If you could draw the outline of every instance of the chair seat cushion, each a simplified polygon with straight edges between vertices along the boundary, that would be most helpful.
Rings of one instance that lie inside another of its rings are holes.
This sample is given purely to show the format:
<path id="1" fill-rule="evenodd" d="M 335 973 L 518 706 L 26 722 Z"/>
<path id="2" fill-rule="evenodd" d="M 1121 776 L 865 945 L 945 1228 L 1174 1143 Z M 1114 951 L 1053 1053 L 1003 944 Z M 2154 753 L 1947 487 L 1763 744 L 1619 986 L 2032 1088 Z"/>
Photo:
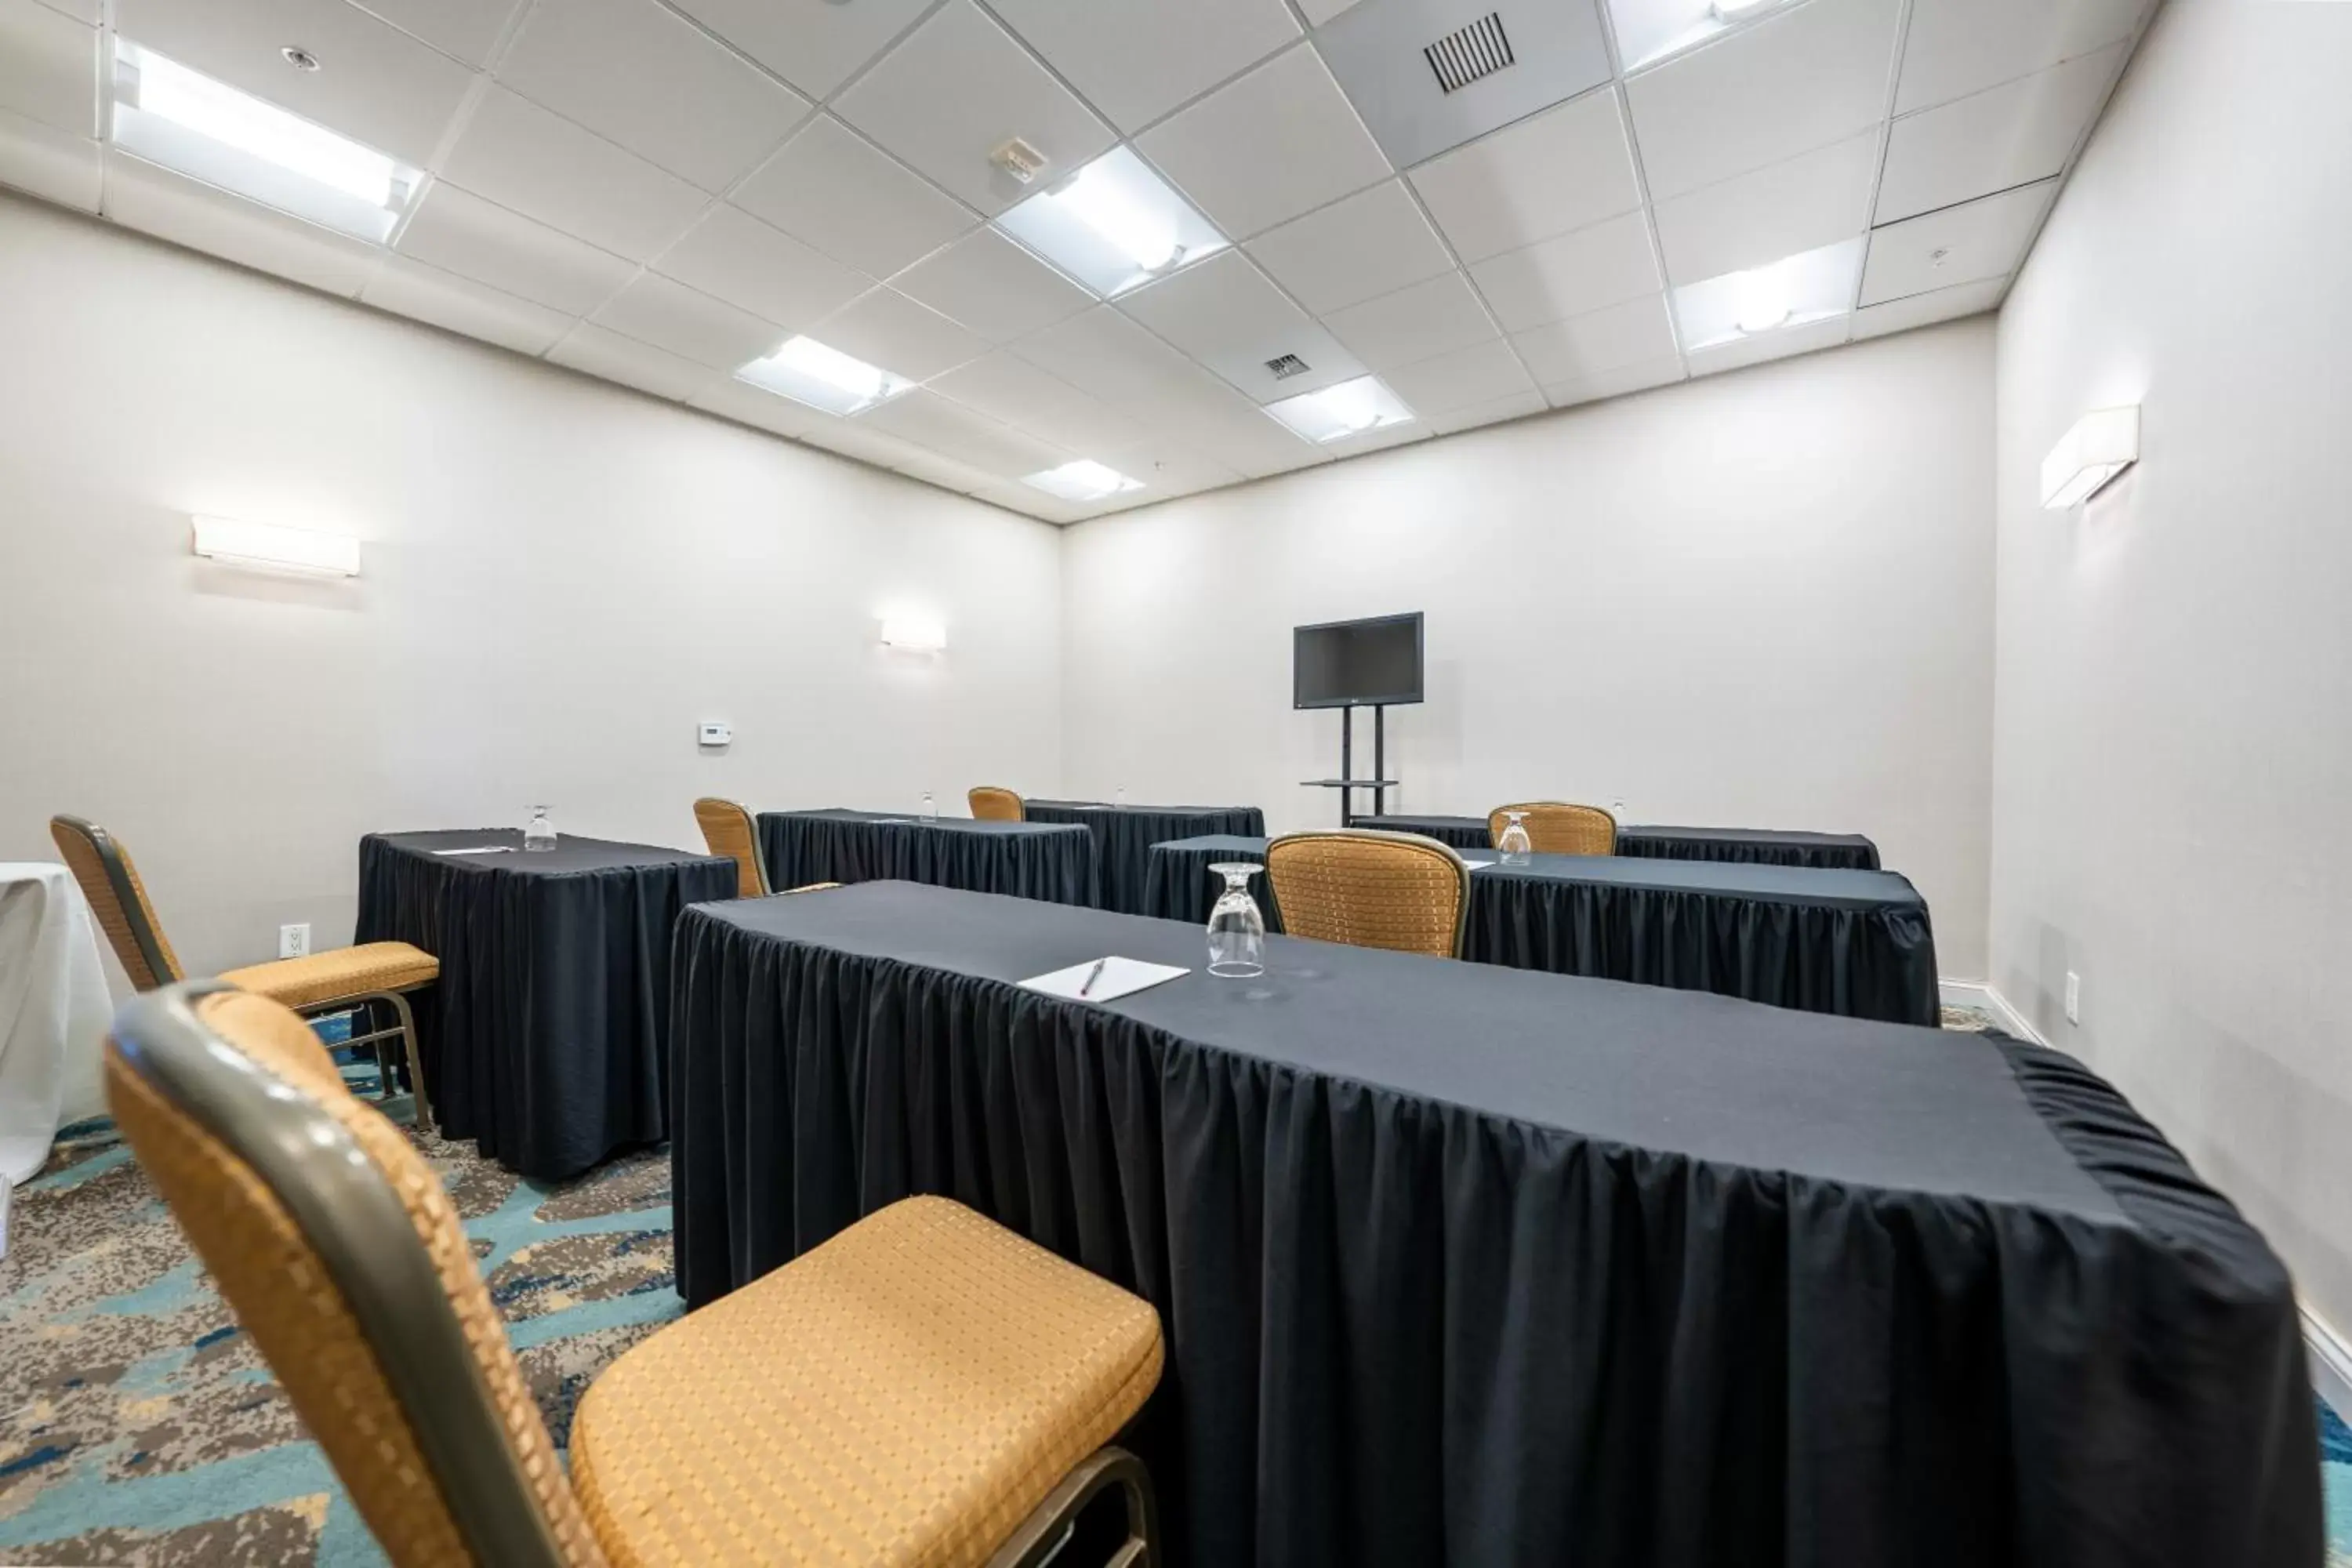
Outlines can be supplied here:
<path id="1" fill-rule="evenodd" d="M 785 1267 L 663 1330 L 614 1362 L 581 1399 L 571 1439 L 572 1479 L 591 1525 L 616 1568 L 688 1563 L 982 1564 L 1063 1476 L 1119 1430 L 1156 1384 L 1163 1358 L 1159 1321 L 1150 1305 L 952 1202 L 921 1196 L 883 1209 Z"/>
<path id="2" fill-rule="evenodd" d="M 370 993 L 404 990 L 433 982 L 438 975 L 438 959 L 405 942 L 387 942 L 363 944 L 230 970 L 217 976 L 223 983 L 271 998 L 289 1007 L 299 1008 Z"/>

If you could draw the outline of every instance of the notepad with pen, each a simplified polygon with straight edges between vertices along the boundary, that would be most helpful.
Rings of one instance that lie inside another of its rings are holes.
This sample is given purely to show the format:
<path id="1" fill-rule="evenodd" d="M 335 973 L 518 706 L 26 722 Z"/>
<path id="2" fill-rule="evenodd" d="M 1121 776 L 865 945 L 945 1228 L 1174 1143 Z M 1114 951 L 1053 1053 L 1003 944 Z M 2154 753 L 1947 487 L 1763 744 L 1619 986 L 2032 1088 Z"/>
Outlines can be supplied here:
<path id="1" fill-rule="evenodd" d="M 1190 973 L 1188 968 L 1108 955 L 1020 982 L 1024 987 L 1047 994 L 1072 999 L 1102 1002 L 1138 993 Z"/>

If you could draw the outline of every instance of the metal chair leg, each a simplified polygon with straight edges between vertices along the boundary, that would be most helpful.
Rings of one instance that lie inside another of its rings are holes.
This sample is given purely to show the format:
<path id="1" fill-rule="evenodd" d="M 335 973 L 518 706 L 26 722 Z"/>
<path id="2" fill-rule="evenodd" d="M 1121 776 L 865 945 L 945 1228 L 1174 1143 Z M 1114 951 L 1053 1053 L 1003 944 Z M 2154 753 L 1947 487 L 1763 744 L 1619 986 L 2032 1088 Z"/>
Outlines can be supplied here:
<path id="1" fill-rule="evenodd" d="M 988 1568 L 1041 1568 L 1060 1552 L 1071 1537 L 1078 1516 L 1100 1493 L 1116 1486 L 1125 1498 L 1128 1536 L 1107 1559 L 1103 1568 L 1159 1568 L 1156 1500 L 1147 1469 L 1132 1453 L 1108 1445 L 1088 1457 L 1057 1484 L 989 1560 Z"/>
<path id="2" fill-rule="evenodd" d="M 380 1075 L 379 1100 L 389 1100 L 394 1095 L 394 1079 L 383 1044 L 396 1037 L 403 1042 L 404 1060 L 411 1079 L 415 1107 L 415 1124 L 420 1131 L 432 1132 L 435 1126 L 418 1051 L 413 1012 L 404 992 L 377 992 L 330 999 L 298 1009 L 306 1020 L 358 1007 L 369 1009 L 369 1032 L 352 1037 L 343 1043 L 350 1046 L 373 1045 L 375 1048 Z M 397 1020 L 395 1028 L 375 1029 L 372 1005 L 379 1001 L 390 1005 Z"/>

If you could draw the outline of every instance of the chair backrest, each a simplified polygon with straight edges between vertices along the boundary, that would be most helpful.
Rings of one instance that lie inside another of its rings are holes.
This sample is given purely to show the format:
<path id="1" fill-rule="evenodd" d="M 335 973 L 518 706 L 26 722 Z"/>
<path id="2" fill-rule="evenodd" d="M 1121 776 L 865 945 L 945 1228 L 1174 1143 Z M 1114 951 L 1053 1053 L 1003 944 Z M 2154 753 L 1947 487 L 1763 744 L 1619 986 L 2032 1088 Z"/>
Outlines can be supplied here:
<path id="1" fill-rule="evenodd" d="M 976 820 L 1025 821 L 1025 805 L 1022 796 L 1013 790 L 996 786 L 979 786 L 969 790 L 968 796 L 971 812 Z"/>
<path id="2" fill-rule="evenodd" d="M 1524 826 L 1533 852 L 1607 857 L 1615 853 L 1617 824 L 1612 813 L 1597 806 L 1557 802 L 1531 802 L 1501 806 L 1489 813 L 1490 842 L 1497 845 L 1510 812 L 1525 813 Z"/>
<path id="3" fill-rule="evenodd" d="M 1316 940 L 1459 958 L 1468 904 L 1468 867 L 1449 846 L 1418 835 L 1362 830 L 1293 834 L 1273 840 L 1265 853 L 1266 870 L 1286 933 Z"/>
<path id="4" fill-rule="evenodd" d="M 144 992 L 184 978 L 177 958 L 163 931 L 129 853 L 102 828 L 79 817 L 59 815 L 51 818 L 51 837 L 80 888 L 120 963 L 136 989 Z"/>
<path id="5" fill-rule="evenodd" d="M 716 797 L 702 797 L 694 802 L 694 812 L 711 854 L 734 858 L 739 869 L 739 898 L 764 898 L 770 891 L 752 816 L 741 804 Z"/>
<path id="6" fill-rule="evenodd" d="M 580 1511 L 446 1190 L 398 1128 L 351 1095 L 317 1038 L 292 1011 L 261 996 L 196 981 L 136 996 L 117 1014 L 106 1063 L 110 1107 L 130 1143 L 394 1563 L 531 1568 L 603 1568 L 606 1559 Z"/>

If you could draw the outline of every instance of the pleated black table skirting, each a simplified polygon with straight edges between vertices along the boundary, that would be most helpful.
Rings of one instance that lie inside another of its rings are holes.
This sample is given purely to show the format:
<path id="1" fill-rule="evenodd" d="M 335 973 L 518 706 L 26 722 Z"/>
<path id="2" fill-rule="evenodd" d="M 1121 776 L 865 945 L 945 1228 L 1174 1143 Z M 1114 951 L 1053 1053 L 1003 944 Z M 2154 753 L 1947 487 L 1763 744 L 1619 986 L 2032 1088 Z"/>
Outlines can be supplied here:
<path id="1" fill-rule="evenodd" d="M 1524 867 L 1483 866 L 1472 872 L 1465 955 L 1474 962 L 1701 991 L 1810 1011 L 1931 1026 L 1940 1016 L 1937 976 L 1929 910 L 1907 880 L 1895 874 L 1770 866 L 1539 855 Z M 1203 926 L 1223 883 L 1207 868 L 1218 862 L 1264 862 L 1265 839 L 1205 836 L 1153 846 L 1144 912 Z M 1283 929 L 1270 886 L 1262 875 L 1251 882 L 1270 931 Z"/>
<path id="2" fill-rule="evenodd" d="M 1265 836 L 1264 812 L 1255 807 L 1132 806 L 1078 801 L 1025 800 L 1025 816 L 1030 822 L 1084 826 L 1095 836 L 1099 883 L 1099 907 L 1128 913 L 1144 913 L 1150 846 L 1162 841 L 1204 835 Z"/>
<path id="3" fill-rule="evenodd" d="M 1625 857 L 1832 868 L 1876 870 L 1882 866 L 1876 845 L 1865 836 L 1779 830 L 1620 825 L 1616 853 Z M 1492 847 L 1489 823 L 1486 817 L 1393 815 L 1357 816 L 1353 826 L 1423 834 L 1460 849 L 1483 850 Z"/>
<path id="4" fill-rule="evenodd" d="M 667 1137 L 668 998 L 672 926 L 687 903 L 735 897 L 737 871 L 731 859 L 564 835 L 553 851 L 520 853 L 518 829 L 436 831 L 365 836 L 361 844 L 357 942 L 406 941 L 440 959 L 440 981 L 414 1005 L 430 1107 L 445 1137 L 476 1139 L 481 1152 L 533 1179 L 560 1180 L 580 1173 L 616 1150 Z M 435 851 L 504 847 L 516 853 L 445 855 Z"/>
<path id="5" fill-rule="evenodd" d="M 948 1194 L 1152 1303 L 1169 1347 L 1163 1381 L 1128 1435 L 1158 1484 L 1173 1564 L 1207 1568 L 1566 1564 L 1690 1568 L 2318 1568 L 2322 1529 L 2314 1413 L 2291 1282 L 2266 1245 L 2110 1087 L 2064 1056 L 2005 1038 L 1822 1017 L 1715 997 L 1272 938 L 1259 980 L 1208 977 L 1194 932 L 1167 922 L 895 883 L 693 910 L 677 929 L 674 1178 L 680 1289 L 698 1308 L 789 1261 L 863 1215 L 915 1193 Z M 1013 983 L 1108 953 L 1194 966 L 1174 982 L 1102 1005 L 1062 1001 Z"/>
<path id="6" fill-rule="evenodd" d="M 896 879 L 1072 904 L 1091 905 L 1097 897 L 1097 865 L 1093 834 L 1075 826 L 948 817 L 927 822 L 892 814 L 829 808 L 759 814 L 756 822 L 772 886 L 779 891 L 813 883 Z"/>

